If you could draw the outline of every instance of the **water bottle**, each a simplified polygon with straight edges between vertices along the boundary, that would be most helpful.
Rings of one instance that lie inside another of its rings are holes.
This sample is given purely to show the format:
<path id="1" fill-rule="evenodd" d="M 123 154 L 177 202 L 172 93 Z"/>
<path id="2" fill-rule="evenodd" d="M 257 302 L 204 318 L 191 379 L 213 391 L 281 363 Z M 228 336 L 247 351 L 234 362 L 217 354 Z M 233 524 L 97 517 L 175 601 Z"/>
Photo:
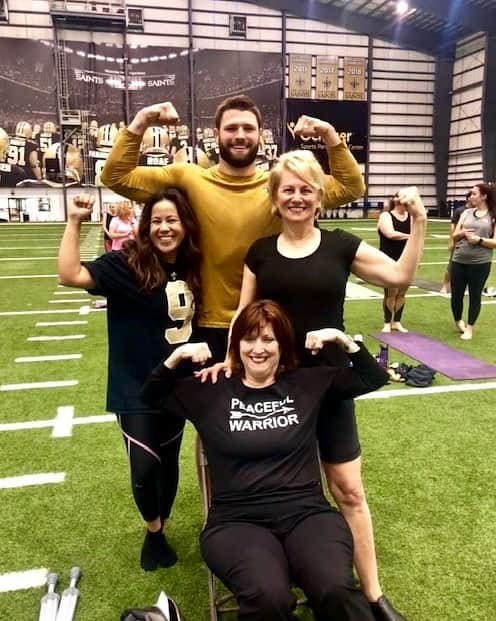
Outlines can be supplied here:
<path id="1" fill-rule="evenodd" d="M 383 343 L 380 343 L 380 349 L 377 358 L 378 363 L 384 368 L 388 368 L 388 345 Z"/>

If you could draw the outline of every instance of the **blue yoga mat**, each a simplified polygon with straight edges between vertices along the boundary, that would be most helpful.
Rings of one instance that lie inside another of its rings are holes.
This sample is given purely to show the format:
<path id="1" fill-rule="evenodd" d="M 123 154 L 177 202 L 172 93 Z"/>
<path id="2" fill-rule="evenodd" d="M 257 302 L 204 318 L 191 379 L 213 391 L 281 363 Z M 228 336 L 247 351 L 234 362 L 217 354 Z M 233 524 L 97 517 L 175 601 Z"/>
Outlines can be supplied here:
<path id="1" fill-rule="evenodd" d="M 377 340 L 432 368 L 438 372 L 454 380 L 464 380 L 496 378 L 496 366 L 492 365 L 426 336 L 414 332 L 404 333 L 395 332 L 387 333 L 378 332 L 371 335 Z"/>

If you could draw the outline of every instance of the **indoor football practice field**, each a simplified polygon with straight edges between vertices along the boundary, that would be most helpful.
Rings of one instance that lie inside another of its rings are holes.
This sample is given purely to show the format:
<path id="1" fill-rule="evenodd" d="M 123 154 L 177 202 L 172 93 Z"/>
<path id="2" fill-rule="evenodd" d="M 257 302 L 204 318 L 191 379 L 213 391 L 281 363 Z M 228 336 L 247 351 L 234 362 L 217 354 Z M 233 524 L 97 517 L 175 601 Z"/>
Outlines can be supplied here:
<path id="1" fill-rule="evenodd" d="M 167 533 L 180 558 L 173 568 L 144 573 L 138 559 L 145 530 L 131 496 L 124 445 L 112 414 L 105 412 L 106 364 L 106 310 L 84 291 L 58 286 L 55 261 L 64 224 L 0 224 L 0 456 L 0 620 L 36 621 L 48 570 L 59 573 L 59 592 L 68 586 L 70 567 L 77 565 L 82 571 L 76 621 L 117 621 L 123 608 L 153 605 L 161 589 L 174 598 L 188 621 L 209 620 L 207 575 L 199 554 L 198 537 L 203 519 L 194 455 L 195 431 L 188 425 L 183 444 L 179 492 Z M 420 387 L 392 381 L 388 386 L 357 401 L 365 484 L 373 516 L 382 587 L 398 609 L 411 621 L 493 621 L 496 615 L 496 521 L 494 517 L 496 456 L 496 340 L 495 333 L 496 297 L 485 296 L 472 341 L 462 341 L 452 321 L 449 296 L 438 293 L 447 261 L 448 221 L 430 221 L 416 285 L 409 289 L 402 322 L 410 333 L 396 336 L 389 348 L 389 361 L 414 365 L 421 362 L 438 370 L 431 386 Z M 346 330 L 351 334 L 362 333 L 369 348 L 376 354 L 381 343 L 375 337 L 382 327 L 382 291 L 351 277 L 345 308 Z M 377 246 L 374 220 L 325 220 L 321 226 L 344 228 Z M 84 224 L 82 257 L 89 260 L 102 252 L 101 226 Z M 496 284 L 494 272 L 487 282 L 490 294 Z M 311 618 L 307 611 L 299 611 L 301 618 Z"/>

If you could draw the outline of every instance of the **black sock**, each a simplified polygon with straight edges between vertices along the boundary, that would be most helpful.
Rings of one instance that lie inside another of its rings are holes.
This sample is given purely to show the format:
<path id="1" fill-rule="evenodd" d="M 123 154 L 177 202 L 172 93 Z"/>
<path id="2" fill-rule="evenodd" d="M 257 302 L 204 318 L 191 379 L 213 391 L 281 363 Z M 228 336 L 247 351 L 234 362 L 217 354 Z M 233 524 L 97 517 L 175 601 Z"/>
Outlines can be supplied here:
<path id="1" fill-rule="evenodd" d="M 158 566 L 163 567 L 169 567 L 173 565 L 177 562 L 177 556 L 175 552 L 168 542 L 164 534 L 160 530 L 156 532 L 147 531 L 143 544 L 141 552 L 141 567 L 146 571 L 154 571 Z"/>

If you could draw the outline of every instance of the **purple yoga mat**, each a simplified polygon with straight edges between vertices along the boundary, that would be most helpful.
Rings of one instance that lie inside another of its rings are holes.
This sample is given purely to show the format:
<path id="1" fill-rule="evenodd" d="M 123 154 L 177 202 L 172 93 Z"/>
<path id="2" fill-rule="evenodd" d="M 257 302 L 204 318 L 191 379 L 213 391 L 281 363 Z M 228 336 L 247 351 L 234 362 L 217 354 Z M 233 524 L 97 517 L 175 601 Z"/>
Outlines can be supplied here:
<path id="1" fill-rule="evenodd" d="M 454 380 L 488 379 L 496 377 L 496 366 L 492 365 L 426 336 L 414 332 L 404 333 L 395 332 L 385 333 L 378 332 L 371 335 L 377 340 L 432 368 L 438 372 Z"/>

